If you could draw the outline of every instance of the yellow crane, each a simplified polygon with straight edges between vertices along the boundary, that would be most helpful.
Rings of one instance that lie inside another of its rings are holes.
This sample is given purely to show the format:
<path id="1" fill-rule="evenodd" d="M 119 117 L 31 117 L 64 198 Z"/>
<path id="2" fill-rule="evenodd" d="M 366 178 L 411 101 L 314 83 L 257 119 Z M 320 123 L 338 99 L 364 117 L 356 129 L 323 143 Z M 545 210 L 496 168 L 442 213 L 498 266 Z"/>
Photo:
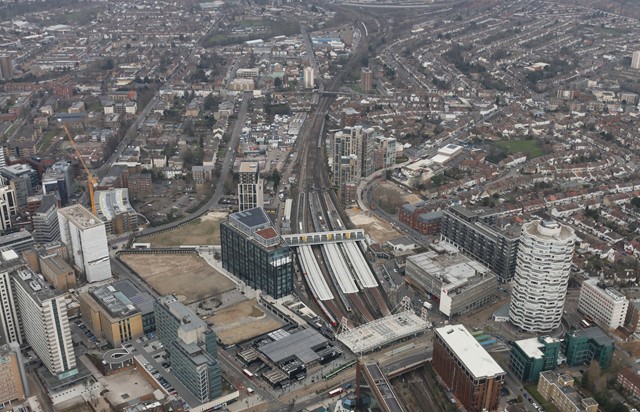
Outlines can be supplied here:
<path id="1" fill-rule="evenodd" d="M 87 175 L 88 179 L 88 186 L 91 206 L 91 210 L 94 215 L 97 215 L 96 208 L 94 191 L 98 184 L 97 180 L 95 179 L 93 175 L 84 161 L 74 140 L 66 125 L 63 125 L 64 130 L 75 152 L 77 157 L 82 165 Z"/>

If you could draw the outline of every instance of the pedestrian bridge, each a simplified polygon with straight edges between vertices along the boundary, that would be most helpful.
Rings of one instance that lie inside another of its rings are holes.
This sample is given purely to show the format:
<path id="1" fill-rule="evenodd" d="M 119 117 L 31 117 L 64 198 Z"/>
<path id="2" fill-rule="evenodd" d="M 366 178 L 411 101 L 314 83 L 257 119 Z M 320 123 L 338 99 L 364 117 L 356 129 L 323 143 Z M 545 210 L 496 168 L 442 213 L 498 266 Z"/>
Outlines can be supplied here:
<path id="1" fill-rule="evenodd" d="M 353 230 L 345 230 L 322 232 L 295 234 L 282 235 L 282 237 L 289 246 L 294 247 L 304 245 L 318 245 L 332 243 L 363 241 L 365 240 L 365 233 L 363 229 L 355 229 Z"/>

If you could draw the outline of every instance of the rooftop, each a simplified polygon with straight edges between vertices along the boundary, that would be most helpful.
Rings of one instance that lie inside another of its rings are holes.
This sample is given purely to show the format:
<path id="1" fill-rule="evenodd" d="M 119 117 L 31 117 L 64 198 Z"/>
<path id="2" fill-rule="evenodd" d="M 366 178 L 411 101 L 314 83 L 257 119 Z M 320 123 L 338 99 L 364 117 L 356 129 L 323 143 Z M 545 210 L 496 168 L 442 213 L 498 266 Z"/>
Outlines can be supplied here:
<path id="1" fill-rule="evenodd" d="M 561 342 L 559 340 L 548 336 L 543 337 L 535 337 L 527 339 L 516 341 L 515 344 L 530 358 L 541 359 L 544 355 L 541 349 L 544 348 L 545 344 L 557 343 Z"/>
<path id="2" fill-rule="evenodd" d="M 575 239 L 575 231 L 569 226 L 560 224 L 554 221 L 548 220 L 540 221 L 542 220 L 534 220 L 523 225 L 522 230 L 531 236 L 543 241 L 554 242 L 567 242 Z"/>
<path id="3" fill-rule="evenodd" d="M 605 346 L 612 345 L 614 341 L 610 338 L 598 327 L 595 326 L 590 328 L 584 329 L 577 329 L 570 332 L 571 336 L 579 338 L 586 338 L 594 340 L 598 345 Z"/>
<path id="4" fill-rule="evenodd" d="M 127 318 L 139 312 L 139 311 L 127 297 L 121 292 L 111 285 L 103 286 L 90 290 L 91 296 L 114 318 Z"/>
<path id="5" fill-rule="evenodd" d="M 258 172 L 259 164 L 257 161 L 244 161 L 240 163 L 239 172 L 240 173 L 256 173 Z"/>
<path id="6" fill-rule="evenodd" d="M 76 204 L 64 208 L 58 209 L 58 212 L 68 220 L 81 229 L 87 229 L 104 225 L 101 221 L 87 209 L 83 206 Z"/>
<path id="7" fill-rule="evenodd" d="M 408 257 L 407 261 L 412 263 L 418 267 L 429 276 L 434 277 L 442 281 L 444 285 L 459 286 L 467 282 L 472 282 L 475 277 L 481 278 L 492 273 L 490 269 L 478 262 L 458 252 L 452 253 L 448 252 L 440 254 L 434 251 L 428 251 L 423 253 Z"/>
<path id="8" fill-rule="evenodd" d="M 311 363 L 319 359 L 319 355 L 313 349 L 326 345 L 328 340 L 314 329 L 309 328 L 296 333 L 290 334 L 267 344 L 260 346 L 258 349 L 273 362 L 277 363 L 295 358 L 306 364 Z"/>
<path id="9" fill-rule="evenodd" d="M 135 214 L 135 211 L 129 202 L 128 189 L 124 188 L 112 188 L 114 189 L 95 191 L 95 200 L 98 217 L 107 222 L 113 220 L 117 215 L 125 213 Z"/>
<path id="10" fill-rule="evenodd" d="M 460 359 L 462 363 L 477 380 L 483 377 L 492 377 L 505 374 L 505 372 L 468 331 L 463 325 L 449 325 L 436 329 L 436 332 L 453 352 Z"/>
<path id="11" fill-rule="evenodd" d="M 169 295 L 159 298 L 159 303 L 166 307 L 173 316 L 181 321 L 180 328 L 187 332 L 201 328 L 205 331 L 208 325 L 192 311 L 183 304 L 177 300 L 174 296 Z"/>

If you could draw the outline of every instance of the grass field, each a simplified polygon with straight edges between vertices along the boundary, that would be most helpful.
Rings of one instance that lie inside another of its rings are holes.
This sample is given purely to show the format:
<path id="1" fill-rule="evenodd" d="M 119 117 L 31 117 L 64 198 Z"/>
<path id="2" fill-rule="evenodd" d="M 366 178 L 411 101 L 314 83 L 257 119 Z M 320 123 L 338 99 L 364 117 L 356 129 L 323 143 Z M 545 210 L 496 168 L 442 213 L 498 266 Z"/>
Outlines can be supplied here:
<path id="1" fill-rule="evenodd" d="M 151 247 L 155 248 L 179 246 L 186 245 L 216 245 L 220 244 L 220 237 L 219 224 L 227 215 L 227 213 L 221 212 L 211 212 L 201 218 L 172 230 L 164 232 L 143 238 L 145 243 L 151 243 Z"/>
<path id="2" fill-rule="evenodd" d="M 541 156 L 543 152 L 538 141 L 536 140 L 511 140 L 507 141 L 500 141 L 495 143 L 496 146 L 504 150 L 508 154 L 512 154 L 521 152 L 526 154 L 529 159 Z"/>
<path id="3" fill-rule="evenodd" d="M 225 292 L 233 289 L 235 285 L 232 281 L 209 265 L 200 257 L 194 254 L 150 254 L 127 254 L 121 255 L 121 260 L 131 267 L 136 274 L 150 285 L 161 295 L 174 294 L 185 304 L 201 301 L 206 298 L 218 296 Z"/>
<path id="4" fill-rule="evenodd" d="M 53 130 L 52 130 L 45 132 L 45 133 L 41 139 L 39 153 L 45 152 L 50 146 L 52 142 L 54 137 L 57 135 L 57 131 Z"/>

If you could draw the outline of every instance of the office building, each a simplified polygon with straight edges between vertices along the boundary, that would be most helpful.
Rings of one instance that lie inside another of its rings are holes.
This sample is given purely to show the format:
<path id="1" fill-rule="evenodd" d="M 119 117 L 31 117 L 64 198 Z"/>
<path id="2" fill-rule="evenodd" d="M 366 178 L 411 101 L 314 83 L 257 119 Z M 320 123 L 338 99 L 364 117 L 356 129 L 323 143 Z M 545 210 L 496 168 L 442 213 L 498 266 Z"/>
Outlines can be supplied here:
<path id="1" fill-rule="evenodd" d="M 433 357 L 432 364 L 434 370 L 457 399 L 468 412 L 494 411 L 498 409 L 499 395 L 506 373 L 476 340 L 463 325 L 448 325 L 436 329 L 433 340 Z"/>
<path id="2" fill-rule="evenodd" d="M 640 51 L 634 51 L 632 55 L 631 69 L 636 69 L 636 70 L 640 69 Z"/>
<path id="3" fill-rule="evenodd" d="M 502 283 L 511 281 L 515 275 L 516 259 L 521 229 L 519 225 L 508 222 L 499 221 L 494 215 L 480 210 L 476 211 L 460 206 L 456 206 L 444 211 L 441 223 L 441 240 L 455 245 L 464 253 L 487 266 L 498 275 L 498 280 Z"/>
<path id="4" fill-rule="evenodd" d="M 193 312 L 181 303 L 173 296 L 163 296 L 155 302 L 156 334 L 171 358 L 171 373 L 202 403 L 213 400 L 221 395 L 221 377 L 219 364 L 217 358 L 217 338 L 212 329 Z"/>
<path id="5" fill-rule="evenodd" d="M 12 218 L 17 212 L 18 207 L 14 187 L 11 185 L 2 185 L 0 188 L 0 233 L 12 227 Z"/>
<path id="6" fill-rule="evenodd" d="M 590 327 L 592 328 L 572 330 L 565 333 L 565 338 L 563 343 L 568 365 L 573 366 L 583 365 L 594 360 L 598 361 L 601 370 L 608 368 L 611 363 L 614 350 L 614 345 L 613 340 L 606 335 L 600 328 L 596 327 Z"/>
<path id="7" fill-rule="evenodd" d="M 72 173 L 72 169 L 70 163 L 62 161 L 54 164 L 42 175 L 42 188 L 44 194 L 53 194 L 62 206 L 67 206 L 69 203 L 69 198 L 75 189 Z"/>
<path id="8" fill-rule="evenodd" d="M 105 225 L 105 229 L 107 233 L 116 235 L 138 230 L 138 214 L 131 205 L 129 201 L 129 193 L 127 188 L 112 188 L 108 190 L 102 190 L 96 191 L 94 195 L 96 207 L 96 213 L 98 217 Z"/>
<path id="9" fill-rule="evenodd" d="M 640 301 L 634 301 L 629 302 L 629 306 L 627 312 L 625 323 L 627 327 L 632 333 L 639 334 L 640 332 Z"/>
<path id="10" fill-rule="evenodd" d="M 55 196 L 50 195 L 43 196 L 39 206 L 31 216 L 33 229 L 32 234 L 36 243 L 49 243 L 55 241 L 60 240 L 60 231 L 57 210 L 57 200 Z"/>
<path id="11" fill-rule="evenodd" d="M 0 403 L 6 407 L 15 403 L 19 403 L 25 400 L 27 394 L 28 386 L 26 382 L 26 374 L 24 368 L 21 352 L 18 344 L 14 342 L 13 344 L 8 344 L 0 346 Z"/>
<path id="12" fill-rule="evenodd" d="M 304 68 L 303 76 L 304 88 L 311 89 L 313 89 L 315 84 L 314 74 L 314 70 L 312 66 L 308 66 Z"/>
<path id="13" fill-rule="evenodd" d="M 105 225 L 87 209 L 80 205 L 73 205 L 58 210 L 58 217 L 61 241 L 67 246 L 71 262 L 85 275 L 87 282 L 91 283 L 108 279 L 112 276 L 111 272 L 110 259 L 106 234 Z"/>
<path id="14" fill-rule="evenodd" d="M 371 69 L 367 67 L 363 67 L 361 70 L 361 87 L 363 92 L 369 92 L 372 90 L 373 80 L 373 73 Z"/>
<path id="15" fill-rule="evenodd" d="M 64 292 L 77 288 L 77 281 L 75 272 L 73 269 L 65 260 L 61 255 L 57 254 L 42 255 L 38 254 L 38 259 L 39 269 L 42 274 L 51 285 Z"/>
<path id="16" fill-rule="evenodd" d="M 623 294 L 616 290 L 611 288 L 607 288 L 604 284 L 599 282 L 598 279 L 588 279 L 583 282 L 580 292 L 578 303 L 578 310 L 582 313 L 588 316 L 601 327 L 607 329 L 616 329 L 624 325 L 629 305 L 629 301 Z"/>
<path id="17" fill-rule="evenodd" d="M 547 336 L 541 336 L 517 341 L 511 346 L 510 359 L 510 367 L 513 374 L 523 382 L 537 382 L 542 371 L 551 370 L 556 369 L 561 353 L 561 340 Z"/>
<path id="18" fill-rule="evenodd" d="M 23 334 L 26 340 L 52 375 L 56 376 L 60 379 L 77 374 L 76 361 L 67 313 L 67 307 L 64 295 L 60 290 L 50 288 L 42 275 L 35 274 L 25 265 L 12 272 L 13 288 Z M 6 251 L 2 253 L 3 260 L 21 260 L 14 251 Z"/>
<path id="19" fill-rule="evenodd" d="M 592 398 L 582 398 L 574 388 L 574 380 L 572 376 L 568 374 L 557 374 L 551 371 L 545 371 L 540 374 L 540 378 L 537 389 L 540 394 L 544 399 L 552 402 L 560 412 L 598 412 L 598 403 Z"/>
<path id="20" fill-rule="evenodd" d="M 260 290 L 277 299 L 289 295 L 292 291 L 292 261 L 289 247 L 275 230 L 265 211 L 260 207 L 232 214 L 220 224 L 222 261 L 223 268 L 230 272 L 251 287 Z"/>
<path id="21" fill-rule="evenodd" d="M 518 253 L 516 272 L 509 315 L 511 323 L 525 331 L 547 333 L 560 326 L 564 307 L 576 236 L 572 228 L 558 223 L 552 220 L 537 220 L 523 224 Z"/>
<path id="22" fill-rule="evenodd" d="M 22 231 L 10 233 L 10 234 L 0 236 L 0 249 L 10 248 L 19 253 L 31 248 L 35 245 L 34 239 L 30 232 L 23 230 Z"/>
<path id="23" fill-rule="evenodd" d="M 495 275 L 490 269 L 458 252 L 456 248 L 450 245 L 444 245 L 436 251 L 432 250 L 416 255 L 407 257 L 405 269 L 405 280 L 438 300 L 440 312 L 448 316 L 452 316 L 473 311 L 487 305 L 491 300 L 497 288 L 497 280 Z"/>
<path id="24" fill-rule="evenodd" d="M 238 199 L 239 211 L 242 211 L 258 207 L 262 208 L 264 206 L 263 187 L 263 181 L 260 177 L 259 163 L 256 161 L 243 161 L 240 165 L 239 172 L 238 195 Z"/>
<path id="25" fill-rule="evenodd" d="M 99 338 L 103 338 L 114 347 L 118 347 L 123 343 L 136 339 L 144 335 L 141 311 L 123 294 L 111 285 L 92 288 L 87 292 L 80 294 L 78 298 L 83 319 L 88 328 Z"/>
<path id="26" fill-rule="evenodd" d="M 0 168 L 0 174 L 6 181 L 10 182 L 15 190 L 16 204 L 20 207 L 26 206 L 28 197 L 35 194 L 39 185 L 38 172 L 29 165 L 25 164 L 16 164 Z"/>

